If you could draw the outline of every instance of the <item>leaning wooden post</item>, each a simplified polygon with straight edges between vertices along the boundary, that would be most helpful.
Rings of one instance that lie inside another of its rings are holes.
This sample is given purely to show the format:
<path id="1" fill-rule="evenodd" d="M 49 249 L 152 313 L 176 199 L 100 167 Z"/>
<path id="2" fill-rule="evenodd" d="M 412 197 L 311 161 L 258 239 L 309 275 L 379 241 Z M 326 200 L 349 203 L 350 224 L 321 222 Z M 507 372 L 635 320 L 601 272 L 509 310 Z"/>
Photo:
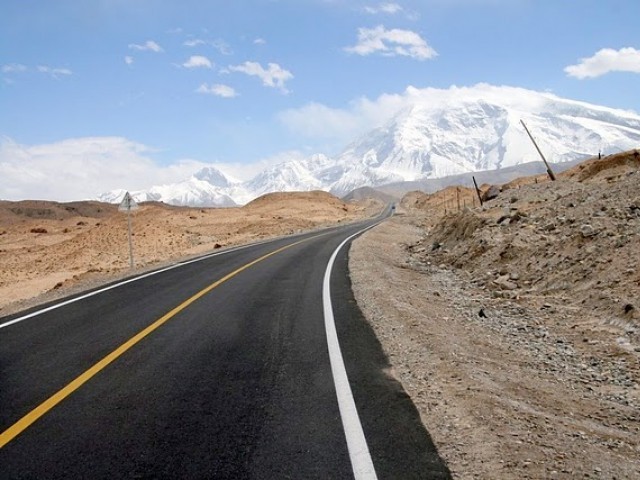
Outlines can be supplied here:
<path id="1" fill-rule="evenodd" d="M 557 180 L 546 159 L 537 144 L 527 127 L 523 120 L 520 121 L 529 137 L 537 150 L 545 165 L 547 170 L 548 177 L 553 181 Z"/>
<path id="2" fill-rule="evenodd" d="M 481 208 L 483 205 L 483 203 L 480 189 L 479 188 L 476 181 L 475 176 L 472 176 L 473 181 L 475 188 L 480 204 Z"/>

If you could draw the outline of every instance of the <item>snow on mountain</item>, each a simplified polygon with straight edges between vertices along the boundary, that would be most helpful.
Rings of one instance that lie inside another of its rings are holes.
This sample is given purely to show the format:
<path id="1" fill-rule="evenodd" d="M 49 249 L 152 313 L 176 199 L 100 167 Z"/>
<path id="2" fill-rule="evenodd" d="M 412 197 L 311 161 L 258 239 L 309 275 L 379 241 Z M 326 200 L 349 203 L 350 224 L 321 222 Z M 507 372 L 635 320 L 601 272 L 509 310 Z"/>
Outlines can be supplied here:
<path id="1" fill-rule="evenodd" d="M 136 202 L 151 201 L 160 201 L 174 205 L 187 206 L 228 207 L 237 205 L 228 193 L 233 193 L 239 198 L 245 198 L 250 197 L 241 186 L 233 182 L 220 171 L 212 167 L 206 167 L 195 173 L 191 178 L 173 184 L 154 186 L 147 190 L 130 192 Z M 104 193 L 99 196 L 98 200 L 110 203 L 120 203 L 126 191 L 120 189 Z"/>
<path id="2" fill-rule="evenodd" d="M 344 194 L 370 176 L 372 186 L 395 182 L 434 178 L 482 170 L 491 170 L 539 160 L 538 155 L 520 123 L 521 119 L 525 121 L 548 159 L 557 163 L 595 155 L 600 151 L 610 153 L 637 147 L 640 143 L 640 117 L 636 114 L 564 99 L 548 94 L 516 88 L 479 85 L 475 87 L 444 90 L 429 89 L 417 92 L 414 103 L 401 111 L 385 125 L 362 137 L 347 148 L 335 161 L 348 167 L 340 180 L 329 187 L 333 193 Z"/>
<path id="3" fill-rule="evenodd" d="M 193 175 L 194 178 L 198 180 L 204 181 L 210 184 L 215 187 L 225 188 L 229 187 L 238 182 L 231 179 L 219 170 L 213 167 L 204 167 Z"/>
<path id="4" fill-rule="evenodd" d="M 245 203 L 265 193 L 283 191 L 327 190 L 337 195 L 343 195 L 359 187 L 436 178 L 465 173 L 503 168 L 540 160 L 519 120 L 525 121 L 548 160 L 556 163 L 597 155 L 600 150 L 605 154 L 639 147 L 640 143 L 640 116 L 634 113 L 560 98 L 554 95 L 512 87 L 500 87 L 481 84 L 471 87 L 440 89 L 407 89 L 407 105 L 382 126 L 360 137 L 333 159 L 319 153 L 303 160 L 296 159 L 266 169 L 246 183 L 234 182 L 217 169 L 209 167 L 198 172 L 190 179 L 176 184 L 155 187 L 143 192 L 135 192 L 134 198 L 147 198 L 181 205 L 222 206 Z M 117 197 L 114 191 L 99 198 L 105 201 Z"/>
<path id="5" fill-rule="evenodd" d="M 268 168 L 256 176 L 246 184 L 246 188 L 257 196 L 267 193 L 285 191 L 307 191 L 323 189 L 327 184 L 315 176 L 322 167 L 332 163 L 325 155 L 316 155 L 305 160 L 293 160 L 276 165 Z"/>

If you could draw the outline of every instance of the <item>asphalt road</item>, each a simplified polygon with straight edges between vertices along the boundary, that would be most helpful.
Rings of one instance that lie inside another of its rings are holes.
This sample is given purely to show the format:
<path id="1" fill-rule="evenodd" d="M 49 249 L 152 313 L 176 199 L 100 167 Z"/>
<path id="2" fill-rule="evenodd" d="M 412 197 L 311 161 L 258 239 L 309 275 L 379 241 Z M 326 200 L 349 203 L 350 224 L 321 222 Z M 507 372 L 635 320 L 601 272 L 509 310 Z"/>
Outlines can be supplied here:
<path id="1" fill-rule="evenodd" d="M 28 312 L 0 319 L 0 446 L 0 479 L 94 478 L 324 479 L 377 478 L 384 479 L 451 478 L 411 402 L 399 383 L 383 373 L 389 366 L 375 336 L 363 318 L 353 298 L 347 268 L 348 243 L 338 252 L 330 275 L 331 303 L 340 350 L 357 415 L 350 419 L 337 399 L 344 388 L 336 386 L 323 309 L 323 280 L 331 256 L 342 241 L 368 224 L 362 224 L 282 239 L 225 252 L 134 281 L 10 324 Z M 364 451 L 347 442 L 356 423 L 366 442 Z M 357 462 L 370 460 L 376 472 L 358 471 Z"/>

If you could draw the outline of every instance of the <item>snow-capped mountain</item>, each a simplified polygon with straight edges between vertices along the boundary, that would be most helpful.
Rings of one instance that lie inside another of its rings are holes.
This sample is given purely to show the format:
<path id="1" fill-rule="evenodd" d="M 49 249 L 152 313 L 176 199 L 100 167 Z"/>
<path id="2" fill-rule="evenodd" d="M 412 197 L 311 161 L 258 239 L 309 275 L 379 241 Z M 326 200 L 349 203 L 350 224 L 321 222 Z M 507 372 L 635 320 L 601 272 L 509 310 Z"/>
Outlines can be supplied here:
<path id="1" fill-rule="evenodd" d="M 198 171 L 189 179 L 172 184 L 155 186 L 147 190 L 129 192 L 137 202 L 150 201 L 161 201 L 172 205 L 189 206 L 205 206 L 228 207 L 237 205 L 229 194 L 234 193 L 239 198 L 245 199 L 247 195 L 239 184 L 235 183 L 214 167 L 207 167 Z M 110 203 L 117 203 L 121 202 L 126 192 L 121 189 L 111 191 L 100 195 L 99 200 Z"/>
<path id="2" fill-rule="evenodd" d="M 640 147 L 640 114 L 564 99 L 551 94 L 510 87 L 499 87 L 482 84 L 473 87 L 441 89 L 407 89 L 405 105 L 384 125 L 360 137 L 333 159 L 319 153 L 303 160 L 293 160 L 266 169 L 246 183 L 234 182 L 217 169 L 209 167 L 198 172 L 188 180 L 135 193 L 133 198 L 158 200 L 181 205 L 224 206 L 245 203 L 253 198 L 269 192 L 323 189 L 340 196 L 362 186 L 380 186 L 388 183 L 436 178 L 470 172 L 497 169 L 540 160 L 519 120 L 525 121 L 548 160 L 557 163 L 597 155 L 600 151 L 604 154 Z M 104 201 L 114 201 L 124 193 L 111 192 L 100 197 Z"/>
<path id="3" fill-rule="evenodd" d="M 335 162 L 322 154 L 318 154 L 304 160 L 293 160 L 270 167 L 263 171 L 246 183 L 246 188 L 258 196 L 271 192 L 286 191 L 306 191 L 326 189 L 327 182 L 321 178 L 317 173 L 332 166 Z"/>
<path id="4" fill-rule="evenodd" d="M 338 194 L 346 193 L 370 178 L 372 187 L 386 183 L 442 177 L 481 170 L 491 170 L 539 160 L 538 155 L 519 120 L 524 120 L 547 158 L 556 163 L 597 155 L 599 151 L 611 153 L 640 146 L 640 116 L 633 113 L 562 99 L 553 95 L 516 88 L 480 85 L 475 87 L 437 90 L 416 91 L 415 101 L 401 111 L 385 125 L 363 136 L 347 148 L 335 161 L 346 168 L 341 178 L 330 186 L 331 191 Z"/>

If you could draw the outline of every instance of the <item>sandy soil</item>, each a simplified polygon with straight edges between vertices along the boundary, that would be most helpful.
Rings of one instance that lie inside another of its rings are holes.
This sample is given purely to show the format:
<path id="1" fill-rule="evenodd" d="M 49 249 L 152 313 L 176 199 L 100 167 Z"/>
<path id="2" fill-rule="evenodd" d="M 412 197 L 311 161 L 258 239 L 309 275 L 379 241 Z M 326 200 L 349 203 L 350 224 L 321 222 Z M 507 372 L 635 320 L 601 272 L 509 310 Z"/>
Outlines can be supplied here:
<path id="1" fill-rule="evenodd" d="M 117 206 L 95 202 L 60 203 L 39 201 L 0 202 L 0 316 L 119 278 L 130 275 L 126 213 L 118 212 Z M 157 203 L 144 204 L 132 214 L 133 246 L 136 273 L 189 257 L 212 251 L 216 249 L 352 221 L 378 213 L 381 207 L 379 202 L 366 201 L 345 203 L 325 192 L 272 194 L 262 197 L 241 208 L 214 209 L 180 208 Z"/>
<path id="2" fill-rule="evenodd" d="M 551 182 L 540 176 L 506 184 L 497 198 L 478 207 L 452 212 L 453 200 L 461 193 L 407 194 L 397 216 L 358 239 L 351 248 L 350 267 L 356 298 L 381 341 L 397 376 L 418 407 L 424 423 L 456 478 L 516 479 L 563 478 L 640 478 L 640 270 L 640 160 L 631 153 L 582 164 Z"/>

